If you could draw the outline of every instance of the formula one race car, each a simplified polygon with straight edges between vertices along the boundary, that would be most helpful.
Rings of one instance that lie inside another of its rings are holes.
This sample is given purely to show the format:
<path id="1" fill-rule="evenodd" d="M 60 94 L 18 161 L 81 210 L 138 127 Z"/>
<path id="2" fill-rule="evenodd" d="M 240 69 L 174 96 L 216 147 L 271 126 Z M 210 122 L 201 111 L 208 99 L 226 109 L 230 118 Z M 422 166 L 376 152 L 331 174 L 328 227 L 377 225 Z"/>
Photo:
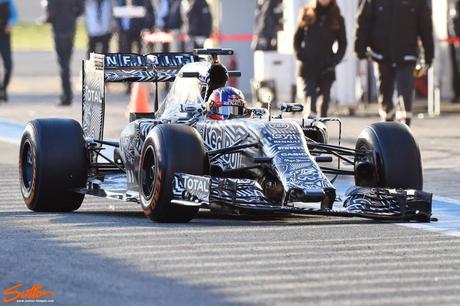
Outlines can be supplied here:
<path id="1" fill-rule="evenodd" d="M 219 56 L 234 54 L 230 49 L 199 49 L 192 53 L 158 53 L 146 55 L 128 54 L 91 54 L 90 60 L 83 61 L 83 84 L 82 125 L 70 119 L 37 119 L 28 123 L 21 141 L 19 165 L 21 190 L 26 206 L 33 211 L 73 211 L 79 208 L 86 194 L 139 203 L 147 216 L 156 222 L 189 222 L 201 208 L 233 214 L 294 214 L 363 217 L 376 219 L 430 221 L 432 195 L 421 191 L 423 184 L 421 157 L 416 141 L 407 126 L 397 123 L 376 123 L 366 128 L 359 137 L 355 149 L 337 145 L 329 144 L 326 122 L 335 122 L 341 127 L 340 120 L 332 118 L 309 119 L 283 118 L 285 113 L 302 111 L 302 105 L 283 104 L 279 114 L 272 116 L 271 109 L 249 108 L 242 93 L 238 89 L 226 86 L 229 77 L 239 77 L 238 71 L 229 71 L 219 62 Z M 156 94 L 154 113 L 131 114 L 131 121 L 121 133 L 119 141 L 108 141 L 103 138 L 105 101 L 105 82 L 152 82 L 158 90 L 158 83 L 174 81 L 169 93 L 161 104 Z M 337 197 L 334 182 L 338 175 L 354 176 L 357 187 L 349 189 L 341 206 L 334 207 Z M 338 160 L 337 167 L 331 166 L 334 157 Z M 112 146 L 113 157 L 106 153 Z M 349 163 L 348 169 L 340 167 Z"/>

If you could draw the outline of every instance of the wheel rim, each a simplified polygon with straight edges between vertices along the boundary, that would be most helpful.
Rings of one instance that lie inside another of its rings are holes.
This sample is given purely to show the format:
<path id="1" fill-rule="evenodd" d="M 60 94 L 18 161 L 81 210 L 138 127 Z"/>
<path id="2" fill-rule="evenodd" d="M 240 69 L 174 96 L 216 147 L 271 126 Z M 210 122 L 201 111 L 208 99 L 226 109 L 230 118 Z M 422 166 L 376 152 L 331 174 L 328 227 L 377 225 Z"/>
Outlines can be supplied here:
<path id="1" fill-rule="evenodd" d="M 24 189 L 28 192 L 30 192 L 32 188 L 33 178 L 33 155 L 32 146 L 31 146 L 29 141 L 26 141 L 24 144 L 21 158 L 22 160 L 22 166 L 21 164 L 22 170 L 22 182 Z"/>
<path id="2" fill-rule="evenodd" d="M 144 158 L 142 163 L 141 174 L 141 187 L 143 195 L 146 200 L 150 200 L 154 194 L 155 188 L 155 182 L 157 173 L 156 172 L 156 160 L 154 150 L 152 146 L 149 146 L 145 152 Z"/>

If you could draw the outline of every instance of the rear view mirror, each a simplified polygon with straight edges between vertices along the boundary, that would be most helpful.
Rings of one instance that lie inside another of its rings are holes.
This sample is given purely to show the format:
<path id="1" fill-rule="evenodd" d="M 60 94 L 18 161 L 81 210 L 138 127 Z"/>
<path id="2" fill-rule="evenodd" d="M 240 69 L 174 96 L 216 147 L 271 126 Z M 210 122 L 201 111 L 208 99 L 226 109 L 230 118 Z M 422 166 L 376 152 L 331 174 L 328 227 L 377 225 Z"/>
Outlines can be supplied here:
<path id="1" fill-rule="evenodd" d="M 267 110 L 262 108 L 251 108 L 250 111 L 253 115 L 255 117 L 261 118 L 267 114 Z"/>
<path id="2" fill-rule="evenodd" d="M 234 71 L 228 71 L 229 78 L 230 77 L 241 77 L 242 74 L 241 71 L 237 71 L 233 70 Z"/>
<path id="3" fill-rule="evenodd" d="M 197 72 L 182 72 L 180 76 L 180 77 L 185 78 L 197 78 L 199 77 L 199 73 Z"/>
<path id="4" fill-rule="evenodd" d="M 203 110 L 203 108 L 201 104 L 180 104 L 180 112 L 185 113 L 191 113 L 202 112 Z"/>
<path id="5" fill-rule="evenodd" d="M 299 112 L 303 112 L 304 108 L 305 107 L 301 104 L 285 103 L 283 103 L 282 105 L 281 103 L 280 109 L 282 112 L 295 113 Z"/>

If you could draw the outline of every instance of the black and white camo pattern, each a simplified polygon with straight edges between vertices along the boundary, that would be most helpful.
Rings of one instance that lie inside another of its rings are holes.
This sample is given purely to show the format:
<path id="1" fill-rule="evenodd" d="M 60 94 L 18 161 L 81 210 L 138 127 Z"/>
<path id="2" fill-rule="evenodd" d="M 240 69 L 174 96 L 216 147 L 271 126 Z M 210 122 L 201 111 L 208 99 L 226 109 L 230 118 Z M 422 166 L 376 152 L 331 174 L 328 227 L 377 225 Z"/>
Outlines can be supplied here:
<path id="1" fill-rule="evenodd" d="M 206 120 L 197 123 L 196 128 L 202 136 L 205 146 L 210 150 L 230 147 L 246 143 L 260 142 L 262 150 L 252 149 L 246 151 L 248 155 L 272 157 L 272 166 L 279 177 L 286 191 L 294 189 L 303 190 L 305 194 L 322 191 L 327 188 L 336 189 L 322 172 L 310 154 L 302 131 L 297 122 L 286 120 L 274 120 L 270 121 L 246 119 L 235 119 L 222 122 L 218 121 Z M 249 159 L 245 159 L 243 154 L 227 154 L 212 162 L 225 170 L 248 166 Z"/>
<path id="2" fill-rule="evenodd" d="M 202 137 L 204 144 L 208 151 L 223 148 L 229 148 L 236 145 L 253 142 L 258 142 L 257 134 L 251 129 L 247 127 L 243 122 L 231 121 L 226 122 L 210 120 L 203 120 L 194 125 Z M 236 169 L 246 165 L 243 156 L 240 154 L 225 154 L 212 162 L 212 164 L 220 167 L 224 170 Z M 257 149 L 247 149 L 247 154 L 251 154 L 255 156 L 260 154 Z"/>
<path id="3" fill-rule="evenodd" d="M 120 152 L 121 158 L 127 170 L 128 180 L 129 183 L 136 183 L 138 179 L 139 163 L 143 145 L 148 134 L 155 126 L 162 123 L 162 120 L 148 119 L 140 119 L 128 124 L 122 132 L 120 136 Z"/>
<path id="4" fill-rule="evenodd" d="M 183 200 L 208 203 L 216 203 L 246 205 L 271 205 L 272 203 L 266 199 L 261 187 L 256 181 L 245 179 L 234 179 L 211 177 L 195 177 L 198 179 L 205 179 L 209 181 L 209 194 L 205 195 L 201 192 L 196 192 L 196 197 L 190 197 L 190 192 L 186 192 L 187 188 L 184 186 L 185 182 L 185 178 L 195 176 L 180 173 L 176 173 L 174 177 L 173 190 L 173 198 Z"/>
<path id="5" fill-rule="evenodd" d="M 302 190 L 307 198 L 309 194 L 317 194 L 327 188 L 335 189 L 320 169 L 310 154 L 301 129 L 298 123 L 285 120 L 276 120 L 270 121 L 246 119 L 237 119 L 225 121 L 216 121 L 203 119 L 194 125 L 202 137 L 207 150 L 212 150 L 250 143 L 260 143 L 260 148 L 249 148 L 238 154 L 225 154 L 211 161 L 212 165 L 221 167 L 224 171 L 253 165 L 250 156 L 263 156 L 272 157 L 272 169 L 278 176 L 286 192 L 293 190 Z M 143 143 L 149 132 L 159 121 L 142 119 L 131 123 L 121 135 L 122 156 L 128 168 L 135 168 L 136 157 L 140 155 Z M 260 187 L 255 187 L 256 182 L 250 181 L 245 184 L 249 193 L 245 202 L 260 201 L 260 194 L 254 194 L 255 190 L 261 190 Z M 244 189 L 240 190 L 241 198 L 244 198 Z"/>
<path id="6" fill-rule="evenodd" d="M 167 82 L 174 81 L 178 70 L 177 69 L 155 70 L 153 68 L 150 70 L 138 70 L 133 69 L 113 70 L 105 70 L 105 81 L 108 82 Z"/>
<path id="7" fill-rule="evenodd" d="M 98 140 L 102 140 L 103 138 L 104 117 L 105 105 L 105 97 L 104 74 L 103 68 L 98 65 L 97 60 L 102 60 L 93 55 L 92 61 L 84 61 L 84 73 L 82 93 L 82 127 L 85 138 L 90 138 Z"/>
<path id="8" fill-rule="evenodd" d="M 286 120 L 274 120 L 265 124 L 261 131 L 260 139 L 263 145 L 264 155 L 273 157 L 273 164 L 276 169 L 281 181 L 287 190 L 296 189 L 304 190 L 304 192 L 323 190 L 327 188 L 335 189 L 321 170 L 314 159 L 310 154 L 302 131 L 300 127 L 297 123 Z"/>
<path id="9" fill-rule="evenodd" d="M 356 213 L 373 214 L 379 214 L 398 215 L 402 213 L 401 209 L 401 205 L 405 205 L 407 197 L 407 195 L 396 192 L 392 192 L 388 189 L 378 188 L 352 187 L 346 193 L 347 197 L 343 204 L 347 211 Z"/>
<path id="10" fill-rule="evenodd" d="M 228 204 L 273 204 L 268 200 L 267 200 L 260 185 L 256 181 L 245 179 L 231 179 L 211 178 L 211 187 L 210 202 L 218 202 Z"/>

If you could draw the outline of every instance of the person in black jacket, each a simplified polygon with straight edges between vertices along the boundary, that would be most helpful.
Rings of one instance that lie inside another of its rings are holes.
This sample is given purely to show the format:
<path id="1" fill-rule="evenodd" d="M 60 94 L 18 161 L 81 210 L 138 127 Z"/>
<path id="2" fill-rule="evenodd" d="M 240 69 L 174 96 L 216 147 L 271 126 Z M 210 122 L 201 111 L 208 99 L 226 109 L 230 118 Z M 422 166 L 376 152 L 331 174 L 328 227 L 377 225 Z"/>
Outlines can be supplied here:
<path id="1" fill-rule="evenodd" d="M 73 50 L 76 27 L 76 20 L 84 12 L 84 4 L 83 0 L 48 0 L 47 11 L 47 21 L 51 23 L 54 37 L 55 49 L 58 59 L 63 92 L 59 105 L 63 106 L 67 106 L 72 103 L 73 95 L 70 77 L 71 73 L 70 68 L 70 63 Z"/>
<path id="2" fill-rule="evenodd" d="M 141 31 L 146 30 L 153 31 L 155 24 L 155 15 L 153 6 L 151 0 L 117 0 L 117 4 L 120 6 L 125 6 L 128 4 L 134 6 L 140 6 L 145 8 L 145 16 L 140 18 L 121 17 L 117 19 L 119 31 L 119 52 L 124 53 L 128 53 L 133 52 L 133 45 L 136 49 L 135 52 L 142 53 Z"/>
<path id="3" fill-rule="evenodd" d="M 209 6 L 206 0 L 188 0 L 188 8 L 185 12 L 185 19 L 184 21 L 186 29 L 186 33 L 189 38 L 189 43 L 191 44 L 191 48 L 203 48 L 204 43 L 206 39 L 210 37 L 212 32 L 212 17 Z"/>
<path id="4" fill-rule="evenodd" d="M 167 49 L 170 52 L 178 52 L 183 50 L 183 48 L 180 36 L 183 22 L 182 19 L 182 0 L 161 0 L 158 7 L 157 26 L 160 30 L 171 34 L 173 40 L 168 44 Z"/>
<path id="5" fill-rule="evenodd" d="M 358 26 L 356 34 L 355 49 L 358 58 L 363 59 L 369 55 L 377 62 L 380 76 L 380 114 L 383 120 L 390 121 L 398 119 L 410 126 L 412 114 L 412 104 L 415 82 L 413 71 L 419 56 L 419 47 L 418 40 L 420 39 L 423 45 L 425 66 L 429 67 L 432 63 L 434 55 L 433 28 L 430 9 L 426 0 L 366 0 L 360 6 L 358 16 Z M 396 113 L 393 101 L 393 97 L 395 82 L 397 86 L 398 97 L 400 110 Z"/>
<path id="6" fill-rule="evenodd" d="M 299 18 L 299 24 L 294 36 L 294 48 L 297 58 L 301 62 L 299 74 L 304 81 L 306 98 L 310 100 L 311 117 L 316 117 L 317 113 L 317 100 L 319 96 L 323 97 L 319 112 L 321 117 L 326 117 L 329 105 L 331 88 L 335 80 L 335 68 L 343 58 L 345 54 L 347 45 L 346 32 L 344 20 L 340 13 L 340 10 L 335 0 L 317 0 L 311 5 L 306 5 L 301 11 Z M 338 41 L 338 47 L 336 52 L 333 51 L 333 45 Z"/>
<path id="7" fill-rule="evenodd" d="M 277 33 L 282 27 L 282 0 L 258 0 L 255 15 L 256 15 L 255 34 L 251 45 L 254 50 L 272 51 L 277 49 Z"/>

